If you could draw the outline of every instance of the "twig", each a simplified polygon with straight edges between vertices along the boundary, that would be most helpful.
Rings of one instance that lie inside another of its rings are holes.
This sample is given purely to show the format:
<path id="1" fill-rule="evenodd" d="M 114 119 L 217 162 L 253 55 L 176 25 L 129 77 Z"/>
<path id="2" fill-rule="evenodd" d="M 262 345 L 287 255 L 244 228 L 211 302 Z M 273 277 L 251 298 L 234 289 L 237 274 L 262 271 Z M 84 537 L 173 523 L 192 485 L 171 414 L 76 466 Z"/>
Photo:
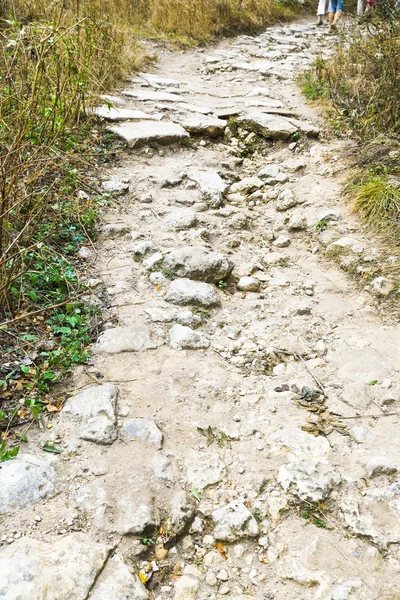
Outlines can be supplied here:
<path id="1" fill-rule="evenodd" d="M 0 323 L 0 328 L 5 326 L 25 319 L 30 317 L 59 307 L 74 301 L 88 293 L 86 291 L 72 298 L 68 298 L 68 299 L 62 302 L 37 310 L 3 322 L 4 323 Z"/>

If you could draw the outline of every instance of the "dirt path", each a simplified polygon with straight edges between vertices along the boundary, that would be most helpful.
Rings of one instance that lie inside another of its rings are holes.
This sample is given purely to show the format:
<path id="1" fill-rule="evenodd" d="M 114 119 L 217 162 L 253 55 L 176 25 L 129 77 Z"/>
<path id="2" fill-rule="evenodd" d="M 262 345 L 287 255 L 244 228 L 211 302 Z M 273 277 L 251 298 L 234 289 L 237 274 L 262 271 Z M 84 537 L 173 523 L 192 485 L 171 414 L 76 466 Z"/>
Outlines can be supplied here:
<path id="1" fill-rule="evenodd" d="M 134 146 L 112 172 L 104 173 L 104 188 L 119 196 L 104 214 L 105 224 L 95 253 L 89 250 L 94 296 L 103 283 L 107 289 L 97 300 L 108 320 L 89 366 L 76 371 L 71 389 L 79 391 L 39 437 L 63 449 L 52 461 L 38 452 L 37 439 L 28 446 L 28 453 L 2 466 L 0 477 L 1 544 L 0 553 L 0 597 L 9 600 L 89 600 L 191 599 L 363 600 L 400 598 L 400 503 L 398 421 L 400 331 L 381 320 L 369 291 L 358 291 L 343 269 L 367 269 L 375 255 L 338 197 L 344 168 L 340 158 L 344 142 L 318 140 L 319 119 L 302 99 L 294 78 L 320 51 L 328 52 L 326 34 L 309 24 L 273 27 L 262 35 L 226 41 L 212 49 L 178 53 L 162 52 L 154 74 L 136 76 L 114 103 L 112 129 Z M 226 137 L 209 137 L 225 131 L 224 117 L 237 119 Z M 198 134 L 189 142 L 187 131 Z"/>

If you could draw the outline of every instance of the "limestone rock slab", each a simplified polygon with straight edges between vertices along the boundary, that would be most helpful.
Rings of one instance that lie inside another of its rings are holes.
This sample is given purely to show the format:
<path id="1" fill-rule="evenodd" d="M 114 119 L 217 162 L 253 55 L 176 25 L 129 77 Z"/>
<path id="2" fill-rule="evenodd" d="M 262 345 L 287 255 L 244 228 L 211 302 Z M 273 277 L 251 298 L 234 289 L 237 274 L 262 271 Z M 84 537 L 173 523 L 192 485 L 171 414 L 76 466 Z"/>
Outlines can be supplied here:
<path id="1" fill-rule="evenodd" d="M 92 586 L 110 554 L 111 548 L 94 542 L 86 534 L 74 533 L 60 539 L 44 542 L 38 541 L 31 538 L 22 538 L 10 545 L 0 549 L 0 588 L 2 597 L 12 600 L 28 599 L 33 600 L 80 600 L 87 597 Z"/>
<path id="2" fill-rule="evenodd" d="M 126 420 L 121 430 L 121 433 L 127 440 L 132 441 L 140 440 L 151 446 L 161 449 L 163 440 L 163 435 L 161 431 L 153 420 L 144 418 L 134 418 Z"/>
<path id="3" fill-rule="evenodd" d="M 94 354 L 98 354 L 102 352 L 112 354 L 124 352 L 137 352 L 156 348 L 156 344 L 152 340 L 151 332 L 145 325 L 137 325 L 136 326 L 122 327 L 120 326 L 106 330 L 100 336 L 98 340 L 92 349 Z"/>
<path id="4" fill-rule="evenodd" d="M 185 246 L 174 250 L 167 254 L 164 259 L 164 267 L 172 271 L 180 277 L 198 280 L 213 283 L 224 279 L 229 276 L 233 267 L 233 263 L 221 253 L 211 251 L 201 246 Z"/>
<path id="5" fill-rule="evenodd" d="M 206 307 L 218 304 L 219 300 L 216 290 L 210 284 L 190 280 L 190 279 L 183 278 L 181 279 L 176 279 L 170 283 L 165 298 L 166 301 L 172 303 L 172 304 L 183 305 L 191 304 L 204 306 Z"/>
<path id="6" fill-rule="evenodd" d="M 114 555 L 108 562 L 104 570 L 97 581 L 93 590 L 90 595 L 88 600 L 148 600 L 149 594 L 137 576 L 132 573 L 127 565 L 119 555 Z"/>
<path id="7" fill-rule="evenodd" d="M 268 139 L 280 139 L 284 140 L 288 138 L 297 131 L 297 127 L 292 124 L 288 119 L 282 117 L 261 112 L 252 112 L 245 116 L 239 117 L 237 120 L 237 125 L 244 129 L 258 134 Z"/>
<path id="8" fill-rule="evenodd" d="M 216 171 L 195 169 L 191 169 L 187 174 L 188 178 L 198 184 L 204 202 L 213 208 L 218 208 L 223 205 L 223 200 L 226 192 L 229 186 L 220 176 Z"/>
<path id="9" fill-rule="evenodd" d="M 196 115 L 192 114 L 177 118 L 177 120 L 182 127 L 191 134 L 204 135 L 212 137 L 217 137 L 223 135 L 228 122 L 226 121 L 215 117 L 203 115 Z"/>
<path id="10" fill-rule="evenodd" d="M 318 502 L 326 498 L 335 485 L 339 485 L 341 481 L 340 475 L 329 465 L 310 460 L 302 460 L 289 463 L 280 467 L 277 479 L 280 484 L 285 491 L 290 491 L 301 500 L 312 502 Z"/>
<path id="11" fill-rule="evenodd" d="M 101 385 L 96 385 L 90 386 L 84 389 L 75 396 L 69 399 L 63 411 L 63 415 L 70 415 L 80 420 L 81 423 L 79 432 L 79 436 L 83 439 L 104 444 L 110 444 L 117 438 L 116 423 L 116 406 L 118 391 L 117 386 L 109 383 Z"/>
<path id="12" fill-rule="evenodd" d="M 251 513 L 244 504 L 235 500 L 227 505 L 217 509 L 211 513 L 212 520 L 214 524 L 213 535 L 217 540 L 228 541 L 234 542 L 239 539 L 258 536 L 259 532 L 257 522 Z"/>
<path id="13" fill-rule="evenodd" d="M 157 143 L 166 145 L 175 143 L 189 137 L 189 133 L 178 124 L 165 121 L 158 122 L 150 121 L 144 122 L 125 122 L 121 124 L 108 127 L 108 131 L 112 132 L 125 141 L 126 141 L 129 147 L 139 147 L 153 143 Z"/>
<path id="14" fill-rule="evenodd" d="M 0 514 L 11 512 L 34 504 L 43 498 L 55 492 L 56 488 L 56 475 L 55 464 L 56 460 L 54 457 L 38 456 L 31 454 L 21 454 L 16 458 L 1 464 L 0 477 Z"/>
<path id="15" fill-rule="evenodd" d="M 158 121 L 161 120 L 162 116 L 161 114 L 157 113 L 150 114 L 143 111 L 133 109 L 123 108 L 108 108 L 107 106 L 95 107 L 91 112 L 97 116 L 105 119 L 111 121 L 139 120 L 154 120 Z"/>
<path id="16" fill-rule="evenodd" d="M 170 331 L 170 347 L 177 350 L 190 349 L 204 349 L 210 347 L 210 341 L 204 336 L 194 331 L 189 327 L 178 324 L 175 324 Z"/>
<path id="17" fill-rule="evenodd" d="M 225 473 L 225 465 L 217 453 L 208 453 L 206 454 L 200 453 L 194 452 L 189 453 L 185 460 L 185 464 L 187 469 L 187 479 L 188 483 L 199 491 L 201 491 L 207 487 L 216 484 L 221 480 Z"/>

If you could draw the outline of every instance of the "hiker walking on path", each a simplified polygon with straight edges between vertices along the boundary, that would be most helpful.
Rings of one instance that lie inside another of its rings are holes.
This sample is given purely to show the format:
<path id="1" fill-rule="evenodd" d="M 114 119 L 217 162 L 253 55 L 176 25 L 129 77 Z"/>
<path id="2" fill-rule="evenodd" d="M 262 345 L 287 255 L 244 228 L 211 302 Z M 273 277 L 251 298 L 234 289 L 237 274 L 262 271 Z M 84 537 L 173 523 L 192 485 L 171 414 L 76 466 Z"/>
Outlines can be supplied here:
<path id="1" fill-rule="evenodd" d="M 326 15 L 328 6 L 328 0 L 319 0 L 319 2 L 317 12 L 317 17 L 318 17 L 316 25 L 319 26 L 323 24 L 325 15 Z"/>
<path id="2" fill-rule="evenodd" d="M 328 16 L 329 28 L 329 32 L 335 31 L 337 27 L 337 23 L 342 15 L 344 8 L 344 0 L 329 0 Z"/>

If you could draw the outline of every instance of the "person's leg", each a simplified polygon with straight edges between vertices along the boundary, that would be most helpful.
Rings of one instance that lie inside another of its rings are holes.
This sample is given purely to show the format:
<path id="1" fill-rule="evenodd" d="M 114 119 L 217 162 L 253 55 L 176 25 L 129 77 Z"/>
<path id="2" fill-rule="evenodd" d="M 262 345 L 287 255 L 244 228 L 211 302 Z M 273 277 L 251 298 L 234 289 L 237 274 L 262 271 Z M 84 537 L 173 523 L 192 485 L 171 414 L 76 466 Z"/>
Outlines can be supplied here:
<path id="1" fill-rule="evenodd" d="M 334 18 L 333 25 L 335 27 L 342 14 L 344 9 L 344 0 L 337 0 L 337 4 Z"/>
<path id="2" fill-rule="evenodd" d="M 357 5 L 357 16 L 360 17 L 364 14 L 365 10 L 365 0 L 358 0 Z"/>
<path id="3" fill-rule="evenodd" d="M 334 21 L 337 5 L 337 0 L 329 0 L 328 14 L 329 30 L 330 31 L 335 28 Z"/>
<path id="4" fill-rule="evenodd" d="M 326 11 L 326 0 L 319 0 L 318 8 L 317 13 L 318 20 L 317 21 L 317 25 L 322 25 L 324 16 Z"/>

